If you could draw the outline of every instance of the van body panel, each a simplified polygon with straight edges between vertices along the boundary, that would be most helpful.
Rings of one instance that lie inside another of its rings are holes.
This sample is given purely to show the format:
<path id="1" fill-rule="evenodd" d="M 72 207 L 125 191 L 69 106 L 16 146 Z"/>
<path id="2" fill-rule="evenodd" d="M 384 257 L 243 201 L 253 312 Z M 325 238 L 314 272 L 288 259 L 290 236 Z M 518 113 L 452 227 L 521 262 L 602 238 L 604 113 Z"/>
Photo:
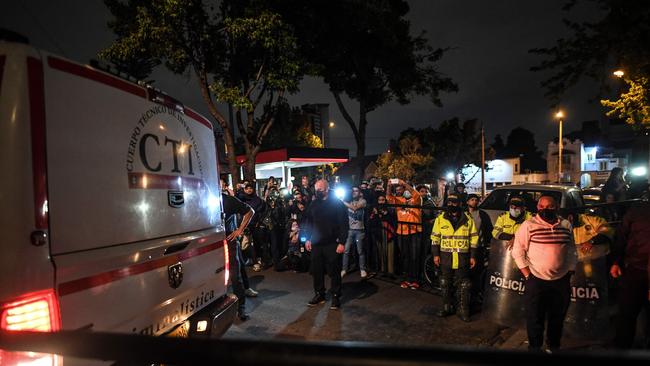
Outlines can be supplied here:
<path id="1" fill-rule="evenodd" d="M 45 67 L 49 185 L 51 245 L 54 254 L 78 251 L 124 243 L 130 243 L 200 230 L 220 225 L 219 193 L 213 133 L 205 125 L 170 107 L 152 102 L 131 92 L 73 73 L 74 69 L 55 68 L 50 65 L 61 65 L 62 60 L 48 55 L 49 65 Z M 172 206 L 169 199 L 177 199 L 178 206 Z"/>
<path id="2" fill-rule="evenodd" d="M 209 120 L 180 105 L 169 104 L 172 98 L 154 99 L 151 90 L 95 69 L 35 50 L 29 46 L 0 42 L 0 167 L 4 173 L 0 193 L 0 223 L 3 237 L 0 243 L 0 304 L 38 290 L 55 289 L 58 299 L 62 330 L 80 329 L 162 335 L 182 323 L 217 309 L 222 316 L 214 319 L 214 329 L 226 329 L 233 322 L 236 302 L 227 293 L 227 262 L 214 137 Z M 35 232 L 46 239 L 39 242 L 31 239 Z"/>
<path id="3" fill-rule="evenodd" d="M 29 59 L 37 62 L 40 58 L 39 52 L 29 47 L 0 43 L 0 57 L 4 58 L 0 91 L 0 156 L 0 166 L 3 172 L 0 193 L 0 219 L 2 234 L 0 241 L 0 303 L 27 293 L 54 287 L 54 270 L 47 243 L 38 247 L 31 243 L 31 234 L 39 230 L 47 237 L 47 228 L 38 228 L 35 218 L 37 214 L 35 201 L 32 138 L 31 132 L 32 114 L 31 109 L 39 106 L 30 104 L 30 89 L 27 63 Z M 47 211 L 47 205 L 39 209 Z M 43 86 L 33 85 L 37 89 Z"/>

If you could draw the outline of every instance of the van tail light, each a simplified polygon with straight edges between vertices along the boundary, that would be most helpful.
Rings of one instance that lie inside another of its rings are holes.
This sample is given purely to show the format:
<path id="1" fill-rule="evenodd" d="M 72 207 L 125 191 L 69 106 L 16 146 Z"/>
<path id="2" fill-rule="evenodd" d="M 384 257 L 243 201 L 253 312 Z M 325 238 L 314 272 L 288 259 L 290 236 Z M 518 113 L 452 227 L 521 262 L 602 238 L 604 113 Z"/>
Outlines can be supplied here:
<path id="1" fill-rule="evenodd" d="M 226 287 L 228 286 L 230 274 L 230 266 L 229 251 L 228 244 L 227 240 L 224 240 L 224 246 L 225 266 L 225 276 L 224 283 Z"/>
<path id="2" fill-rule="evenodd" d="M 8 331 L 34 331 L 47 332 L 56 331 L 61 328 L 60 313 L 56 295 L 52 289 L 43 291 L 27 294 L 15 300 L 2 304 L 1 311 L 0 329 Z"/>
<path id="3" fill-rule="evenodd" d="M 26 331 L 49 332 L 57 331 L 61 329 L 61 324 L 59 306 L 57 298 L 53 289 L 30 293 L 15 299 L 0 304 L 0 329 L 3 331 Z M 62 358 L 58 355 L 29 352 L 8 352 L 0 349 L 0 365 L 62 365 Z"/>

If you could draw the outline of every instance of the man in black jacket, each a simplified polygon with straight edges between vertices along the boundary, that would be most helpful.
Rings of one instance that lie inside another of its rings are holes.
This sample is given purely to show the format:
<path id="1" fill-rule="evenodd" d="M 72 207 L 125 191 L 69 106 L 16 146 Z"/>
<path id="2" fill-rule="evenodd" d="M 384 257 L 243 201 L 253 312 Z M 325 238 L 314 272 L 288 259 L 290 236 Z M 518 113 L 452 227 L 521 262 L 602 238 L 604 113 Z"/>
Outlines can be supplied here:
<path id="1" fill-rule="evenodd" d="M 303 220 L 306 241 L 305 246 L 306 250 L 311 252 L 311 266 L 315 295 L 308 303 L 309 306 L 315 306 L 326 302 L 324 277 L 326 271 L 331 279 L 331 290 L 332 296 L 330 309 L 335 310 L 340 309 L 342 256 L 345 250 L 344 243 L 346 242 L 349 228 L 347 209 L 340 200 L 329 194 L 329 186 L 326 180 L 318 180 L 315 186 L 315 199 L 311 204 L 305 214 Z"/>
<path id="2" fill-rule="evenodd" d="M 259 197 L 255 191 L 255 187 L 254 183 L 248 182 L 245 183 L 243 191 L 238 193 L 237 198 L 251 207 L 255 213 L 250 223 L 250 228 L 253 239 L 253 244 L 255 251 L 255 263 L 253 267 L 254 271 L 259 272 L 264 265 L 268 264 L 271 260 L 270 255 L 268 238 L 265 238 L 264 228 L 262 226 L 262 219 L 266 214 L 267 206 L 266 202 Z"/>

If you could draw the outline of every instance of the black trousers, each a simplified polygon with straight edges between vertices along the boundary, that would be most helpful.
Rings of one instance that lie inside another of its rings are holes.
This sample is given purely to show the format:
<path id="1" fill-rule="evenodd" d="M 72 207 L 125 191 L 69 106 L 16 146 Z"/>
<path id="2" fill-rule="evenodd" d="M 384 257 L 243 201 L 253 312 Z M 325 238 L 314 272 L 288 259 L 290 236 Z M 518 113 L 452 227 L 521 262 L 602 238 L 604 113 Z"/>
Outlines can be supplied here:
<path id="1" fill-rule="evenodd" d="M 452 269 L 451 266 L 442 265 L 440 266 L 441 276 L 441 291 L 443 299 L 443 304 L 448 305 L 454 305 L 454 291 L 458 291 L 470 277 L 470 270 L 469 266 L 461 266 L 457 269 Z"/>
<path id="2" fill-rule="evenodd" d="M 325 273 L 329 275 L 331 282 L 331 292 L 333 296 L 341 296 L 341 286 L 342 254 L 336 253 L 337 244 L 317 244 L 312 246 L 311 261 L 311 272 L 313 279 L 314 290 L 316 294 L 320 294 L 324 296 L 326 292 L 325 283 Z"/>
<path id="3" fill-rule="evenodd" d="M 616 321 L 616 335 L 614 341 L 615 346 L 619 348 L 631 348 L 633 344 L 636 332 L 637 317 L 643 308 L 648 306 L 648 272 L 632 268 L 625 268 L 621 279 L 618 297 L 618 307 L 619 311 Z"/>
<path id="4" fill-rule="evenodd" d="M 241 253 L 240 246 L 237 240 L 228 241 L 228 246 L 230 269 L 229 267 L 230 277 L 230 281 L 233 289 L 233 293 L 238 297 L 238 305 L 240 312 L 244 310 L 246 301 L 244 279 L 246 277 L 246 285 L 248 281 L 245 271 L 242 259 L 244 258 Z"/>
<path id="5" fill-rule="evenodd" d="M 525 284 L 524 299 L 526 310 L 527 331 L 530 348 L 535 349 L 541 348 L 544 342 L 544 336 L 545 324 L 548 324 L 546 331 L 547 341 L 547 346 L 552 349 L 559 348 L 563 329 L 563 325 L 570 301 L 571 288 L 570 287 L 570 275 L 568 274 L 557 280 L 549 281 L 540 279 L 535 277 L 531 274 Z"/>
<path id="6" fill-rule="evenodd" d="M 255 256 L 254 261 L 261 259 L 262 263 L 265 264 L 271 261 L 269 248 L 270 242 L 269 231 L 265 228 L 260 226 L 256 226 L 251 229 L 251 233 L 253 238 L 253 244 L 255 251 Z"/>
<path id="7" fill-rule="evenodd" d="M 410 282 L 421 282 L 424 265 L 424 249 L 422 243 L 422 233 L 416 233 L 418 234 L 401 235 L 397 235 L 397 241 L 400 253 L 400 257 L 401 271 L 406 280 Z"/>

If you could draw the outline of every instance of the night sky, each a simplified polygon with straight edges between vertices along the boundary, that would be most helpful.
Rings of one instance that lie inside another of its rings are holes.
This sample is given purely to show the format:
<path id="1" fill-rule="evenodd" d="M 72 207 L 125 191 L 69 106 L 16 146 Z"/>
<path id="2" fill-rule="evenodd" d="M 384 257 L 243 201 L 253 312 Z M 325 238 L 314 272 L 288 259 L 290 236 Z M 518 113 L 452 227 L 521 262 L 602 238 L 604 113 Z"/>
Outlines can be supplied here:
<path id="1" fill-rule="evenodd" d="M 530 48 L 552 46 L 557 38 L 570 36 L 561 19 L 568 16 L 572 19 L 593 19 L 598 16 L 589 1 L 568 13 L 561 9 L 566 1 L 552 0 L 467 1 L 453 0 L 410 0 L 411 11 L 408 16 L 414 32 L 426 31 L 432 46 L 454 48 L 441 60 L 440 71 L 451 76 L 460 86 L 459 93 L 443 95 L 443 108 L 436 108 L 424 98 L 416 98 L 411 104 L 404 106 L 392 103 L 368 114 L 370 123 L 367 141 L 367 154 L 385 152 L 390 138 L 394 138 L 406 127 L 422 128 L 456 116 L 462 118 L 477 118 L 485 123 L 488 144 L 498 132 L 505 138 L 512 128 L 519 126 L 532 130 L 536 135 L 538 147 L 544 150 L 549 139 L 557 135 L 557 126 L 553 119 L 549 101 L 544 99 L 542 89 L 539 84 L 548 74 L 530 72 L 529 68 L 541 60 L 538 56 L 527 53 Z M 16 31 L 28 37 L 34 46 L 85 63 L 115 38 L 106 24 L 111 16 L 101 0 L 27 1 L 6 1 L 0 14 L 0 26 Z M 290 103 L 297 106 L 306 103 L 330 103 L 330 118 L 337 123 L 331 134 L 333 147 L 349 148 L 352 155 L 355 149 L 352 133 L 341 115 L 326 85 L 320 79 L 306 78 L 303 82 L 299 93 L 290 97 Z M 602 118 L 602 111 L 599 105 L 586 101 L 596 94 L 595 84 L 585 81 L 573 89 L 561 102 L 567 116 L 565 128 L 569 131 L 579 127 L 582 121 Z M 150 77 L 157 81 L 154 85 L 209 117 L 195 83 L 189 75 L 177 76 L 161 68 Z M 348 102 L 350 112 L 357 112 L 358 108 Z"/>

